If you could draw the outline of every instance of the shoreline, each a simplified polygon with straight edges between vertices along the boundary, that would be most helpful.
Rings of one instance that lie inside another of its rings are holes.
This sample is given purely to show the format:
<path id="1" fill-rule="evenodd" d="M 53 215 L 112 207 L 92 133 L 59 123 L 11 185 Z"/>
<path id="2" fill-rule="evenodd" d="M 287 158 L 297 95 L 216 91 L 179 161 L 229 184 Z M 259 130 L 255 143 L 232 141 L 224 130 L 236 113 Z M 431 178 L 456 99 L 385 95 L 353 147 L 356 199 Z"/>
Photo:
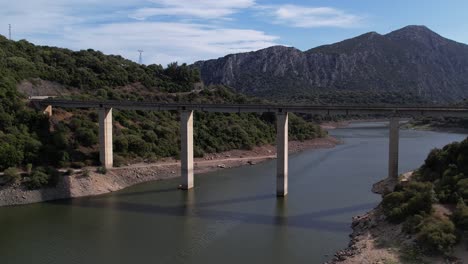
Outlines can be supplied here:
<path id="1" fill-rule="evenodd" d="M 414 247 L 414 236 L 408 234 L 402 231 L 403 224 L 393 224 L 387 221 L 382 208 L 382 200 L 376 207 L 362 215 L 353 216 L 351 225 L 353 232 L 349 235 L 350 241 L 347 248 L 337 251 L 330 261 L 324 262 L 327 264 L 350 264 L 373 263 L 438 263 L 457 264 L 464 263 L 467 259 L 466 249 L 463 245 L 459 245 L 454 248 L 454 255 L 449 258 L 439 255 L 432 256 L 412 251 Z M 392 191 L 398 182 L 409 181 L 414 171 L 410 171 L 400 175 L 398 180 L 386 178 L 372 185 L 372 192 L 379 194 L 383 197 L 387 193 Z M 444 207 L 439 204 L 438 208 Z"/>
<path id="2" fill-rule="evenodd" d="M 99 195 L 117 191 L 137 184 L 180 177 L 180 162 L 172 158 L 166 158 L 156 163 L 139 163 L 126 166 L 108 169 L 106 174 L 101 174 L 96 172 L 97 167 L 88 167 L 89 172 L 89 176 L 85 176 L 80 172 L 76 172 L 69 176 L 63 176 L 55 188 L 46 188 L 35 190 L 29 190 L 23 185 L 0 186 L 0 207 L 7 206 L 22 205 L 47 201 L 82 197 Z M 268 160 L 276 158 L 276 147 L 272 145 L 257 146 L 250 150 L 232 150 L 220 153 L 207 154 L 202 158 L 194 158 L 194 164 L 195 174 L 200 174 L 224 169 L 256 164 Z M 338 139 L 329 136 L 315 139 L 304 141 L 289 141 L 289 154 L 298 153 L 307 150 L 328 148 L 332 148 L 341 143 Z"/>
<path id="3" fill-rule="evenodd" d="M 400 234 L 391 224 L 387 222 L 381 208 L 381 202 L 379 202 L 375 208 L 363 214 L 352 217 L 352 221 L 351 225 L 353 232 L 349 235 L 350 241 L 346 248 L 336 252 L 331 260 L 326 262 L 326 264 L 350 264 L 373 263 L 400 263 L 398 254 L 388 246 L 391 241 L 399 240 L 396 236 Z M 388 178 L 386 178 L 377 182 L 372 185 L 372 193 L 383 195 L 394 189 L 398 181 Z M 408 172 L 402 175 L 405 178 L 409 178 L 413 172 Z"/>

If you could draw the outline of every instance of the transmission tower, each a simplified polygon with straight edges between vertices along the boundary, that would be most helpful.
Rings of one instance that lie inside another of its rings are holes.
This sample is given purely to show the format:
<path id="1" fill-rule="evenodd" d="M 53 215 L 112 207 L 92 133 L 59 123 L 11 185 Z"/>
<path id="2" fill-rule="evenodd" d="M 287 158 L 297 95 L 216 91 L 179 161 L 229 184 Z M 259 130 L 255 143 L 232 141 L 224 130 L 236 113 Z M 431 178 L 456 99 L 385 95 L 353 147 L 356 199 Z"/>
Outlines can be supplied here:
<path id="1" fill-rule="evenodd" d="M 138 50 L 139 54 L 139 64 L 142 64 L 142 53 L 145 51 L 141 50 Z"/>
<path id="2" fill-rule="evenodd" d="M 11 40 L 11 24 L 7 24 L 9 25 L 9 40 Z"/>

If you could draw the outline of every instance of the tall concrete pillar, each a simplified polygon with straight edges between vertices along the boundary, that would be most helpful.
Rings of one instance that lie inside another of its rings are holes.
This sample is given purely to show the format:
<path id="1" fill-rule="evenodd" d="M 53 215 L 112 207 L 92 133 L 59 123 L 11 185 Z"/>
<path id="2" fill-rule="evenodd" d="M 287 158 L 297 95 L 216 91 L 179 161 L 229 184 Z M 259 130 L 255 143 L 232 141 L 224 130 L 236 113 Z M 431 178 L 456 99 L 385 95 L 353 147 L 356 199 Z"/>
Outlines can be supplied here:
<path id="1" fill-rule="evenodd" d="M 101 108 L 98 110 L 99 114 L 99 139 L 100 161 L 102 166 L 106 168 L 113 168 L 113 147 L 112 124 L 112 108 Z"/>
<path id="2" fill-rule="evenodd" d="M 181 124 L 181 130 L 180 128 L 181 136 L 181 151 L 180 155 L 181 159 L 181 172 L 182 180 L 181 189 L 187 190 L 193 188 L 194 184 L 194 180 L 193 145 L 193 111 L 182 111 L 180 120 Z"/>
<path id="3" fill-rule="evenodd" d="M 288 191 L 288 113 L 281 112 L 277 114 L 277 196 L 283 197 L 287 195 Z"/>
<path id="4" fill-rule="evenodd" d="M 391 117 L 389 125 L 389 156 L 388 173 L 388 177 L 391 178 L 395 178 L 395 180 L 398 176 L 398 169 L 399 147 L 399 118 L 397 117 Z"/>
<path id="5" fill-rule="evenodd" d="M 45 114 L 50 117 L 52 116 L 52 105 L 48 105 L 43 112 Z"/>

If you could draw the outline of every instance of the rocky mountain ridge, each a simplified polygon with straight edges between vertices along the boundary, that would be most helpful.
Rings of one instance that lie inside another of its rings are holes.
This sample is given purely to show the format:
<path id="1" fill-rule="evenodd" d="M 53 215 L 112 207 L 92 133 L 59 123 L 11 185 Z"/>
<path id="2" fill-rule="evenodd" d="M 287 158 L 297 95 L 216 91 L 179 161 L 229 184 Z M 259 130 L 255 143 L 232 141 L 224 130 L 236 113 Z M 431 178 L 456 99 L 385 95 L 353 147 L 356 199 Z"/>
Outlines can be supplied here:
<path id="1" fill-rule="evenodd" d="M 330 45 L 320 46 L 303 52 L 293 47 L 275 46 L 253 52 L 228 55 L 218 59 L 197 62 L 193 64 L 200 69 L 202 80 L 207 84 L 224 84 L 246 94 L 271 98 L 284 98 L 306 94 L 314 94 L 333 91 L 360 91 L 408 93 L 434 103 L 447 103 L 461 100 L 468 96 L 468 45 L 456 42 L 443 37 L 424 26 L 408 26 L 384 35 L 373 32 L 368 33 Z"/>

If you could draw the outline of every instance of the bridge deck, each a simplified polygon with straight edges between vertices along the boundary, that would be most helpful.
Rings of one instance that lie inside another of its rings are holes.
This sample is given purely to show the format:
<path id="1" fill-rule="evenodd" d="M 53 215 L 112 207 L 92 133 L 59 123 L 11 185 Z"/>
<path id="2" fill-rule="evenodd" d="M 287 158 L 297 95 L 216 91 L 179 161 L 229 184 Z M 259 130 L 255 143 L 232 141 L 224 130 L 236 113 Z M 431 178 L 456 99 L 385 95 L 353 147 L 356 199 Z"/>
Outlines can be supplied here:
<path id="1" fill-rule="evenodd" d="M 324 115 L 374 114 L 385 114 L 392 113 L 401 115 L 418 116 L 451 116 L 468 117 L 468 107 L 432 106 L 359 106 L 333 105 L 274 105 L 230 104 L 199 104 L 177 103 L 165 103 L 142 101 L 85 101 L 69 100 L 47 99 L 32 99 L 29 101 L 45 106 L 51 105 L 55 107 L 70 108 L 111 108 L 127 110 L 144 110 L 161 111 L 174 110 L 178 111 L 191 110 L 210 112 L 238 113 L 247 112 L 255 112 L 259 113 L 268 112 L 276 113 L 281 112 L 306 113 Z"/>

